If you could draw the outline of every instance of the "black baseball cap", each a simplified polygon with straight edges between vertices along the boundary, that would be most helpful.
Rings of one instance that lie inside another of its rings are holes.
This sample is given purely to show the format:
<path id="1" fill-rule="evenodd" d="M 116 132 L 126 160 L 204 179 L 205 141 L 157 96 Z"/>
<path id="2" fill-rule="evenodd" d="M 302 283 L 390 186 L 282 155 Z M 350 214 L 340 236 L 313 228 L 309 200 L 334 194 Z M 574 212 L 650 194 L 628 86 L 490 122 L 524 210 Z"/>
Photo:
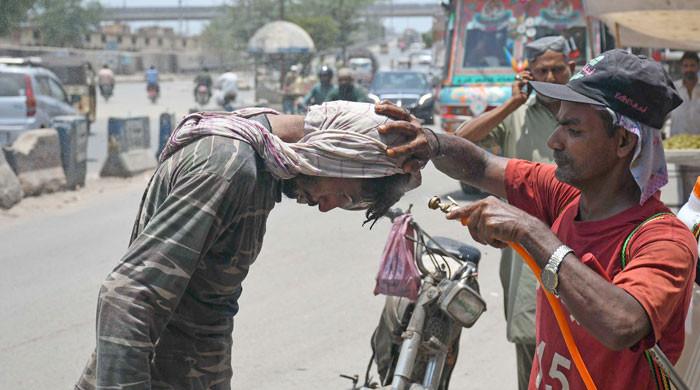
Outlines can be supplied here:
<path id="1" fill-rule="evenodd" d="M 667 114 L 683 102 L 670 77 L 661 64 L 642 56 L 638 56 L 621 49 L 615 49 L 603 53 L 590 61 L 564 85 L 551 83 L 531 81 L 532 87 L 541 95 L 559 100 L 610 107 L 614 111 L 657 129 L 662 127 Z"/>

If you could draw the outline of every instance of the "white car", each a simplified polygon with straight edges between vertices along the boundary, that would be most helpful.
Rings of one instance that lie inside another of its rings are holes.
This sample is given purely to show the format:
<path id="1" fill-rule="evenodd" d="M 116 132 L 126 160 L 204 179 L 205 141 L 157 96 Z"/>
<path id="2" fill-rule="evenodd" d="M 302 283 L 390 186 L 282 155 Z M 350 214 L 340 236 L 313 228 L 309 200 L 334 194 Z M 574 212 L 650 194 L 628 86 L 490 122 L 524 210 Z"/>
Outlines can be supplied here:
<path id="1" fill-rule="evenodd" d="M 33 129 L 50 127 L 51 118 L 58 116 L 79 114 L 72 105 L 59 79 L 50 71 L 41 67 L 21 65 L 8 65 L 0 64 L 0 145 L 11 145 L 22 133 Z"/>

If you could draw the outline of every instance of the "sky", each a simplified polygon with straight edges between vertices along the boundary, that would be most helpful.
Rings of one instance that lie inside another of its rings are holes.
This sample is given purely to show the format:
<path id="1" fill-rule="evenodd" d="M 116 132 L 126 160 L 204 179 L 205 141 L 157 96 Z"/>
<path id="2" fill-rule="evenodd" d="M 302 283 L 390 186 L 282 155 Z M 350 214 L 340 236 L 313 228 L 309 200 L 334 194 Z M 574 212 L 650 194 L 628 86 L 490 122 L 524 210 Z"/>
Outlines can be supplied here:
<path id="1" fill-rule="evenodd" d="M 432 19 L 428 17 L 412 17 L 410 18 L 396 18 L 386 19 L 384 23 L 386 27 L 400 32 L 409 27 L 413 28 L 420 32 L 428 31 L 432 26 Z M 180 0 L 100 0 L 99 2 L 106 7 L 114 7 L 163 6 L 178 6 Z M 182 34 L 191 35 L 196 35 L 202 30 L 207 22 L 193 21 L 184 21 Z M 182 6 L 204 6 L 213 5 L 230 4 L 231 0 L 181 0 Z M 181 24 L 176 21 L 161 21 L 159 22 L 134 22 L 130 24 L 134 28 L 156 24 L 174 28 L 177 33 Z M 394 4 L 408 3 L 439 4 L 440 0 L 393 0 Z"/>

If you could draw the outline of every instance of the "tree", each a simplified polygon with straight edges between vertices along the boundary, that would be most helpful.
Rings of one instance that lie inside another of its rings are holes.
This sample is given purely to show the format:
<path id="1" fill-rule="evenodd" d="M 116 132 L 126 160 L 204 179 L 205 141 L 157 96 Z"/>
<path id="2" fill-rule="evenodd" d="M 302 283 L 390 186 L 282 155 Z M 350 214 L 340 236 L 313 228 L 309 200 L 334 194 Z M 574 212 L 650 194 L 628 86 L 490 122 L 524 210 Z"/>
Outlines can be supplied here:
<path id="1" fill-rule="evenodd" d="M 63 47 L 67 46 L 78 47 L 82 45 L 85 36 L 91 31 L 99 28 L 100 16 L 102 10 L 101 6 L 98 2 L 92 1 L 83 6 L 81 0 L 38 0 L 34 8 L 36 15 L 34 20 L 41 34 L 44 43 L 51 46 L 58 46 Z"/>
<path id="2" fill-rule="evenodd" d="M 309 34 L 313 40 L 316 48 L 319 52 L 335 46 L 340 34 L 339 26 L 330 15 L 315 16 L 307 15 L 291 15 L 289 21 L 298 25 L 304 29 Z"/>
<path id="3" fill-rule="evenodd" d="M 304 16 L 310 19 L 329 17 L 333 22 L 337 30 L 337 34 L 327 46 L 317 44 L 317 49 L 322 50 L 333 47 L 340 47 L 344 56 L 347 47 L 351 45 L 353 34 L 359 31 L 368 31 L 368 24 L 363 20 L 362 15 L 363 10 L 377 1 L 375 0 L 339 0 L 330 2 L 325 0 L 296 0 L 292 5 L 289 14 L 294 15 Z M 324 42 L 330 39 L 331 30 L 311 31 L 307 30 L 314 41 Z M 377 23 L 377 19 L 373 18 L 367 20 Z"/>
<path id="4" fill-rule="evenodd" d="M 229 64 L 235 61 L 232 55 L 235 51 L 241 49 L 240 45 L 230 25 L 227 11 L 213 19 L 202 32 L 201 37 L 203 44 L 211 53 L 216 53 L 220 64 Z"/>
<path id="5" fill-rule="evenodd" d="M 433 33 L 432 31 L 428 31 L 421 34 L 422 39 L 426 48 L 431 48 L 433 44 Z"/>
<path id="6" fill-rule="evenodd" d="M 283 15 L 285 20 L 295 23 L 306 30 L 314 41 L 318 51 L 340 46 L 344 51 L 352 42 L 352 34 L 361 31 L 381 31 L 380 21 L 376 18 L 368 18 L 370 25 L 362 20 L 361 13 L 368 6 L 375 3 L 375 0 L 339 0 L 335 1 L 321 0 L 239 0 L 235 6 L 227 6 L 221 16 L 211 22 L 205 30 L 202 36 L 205 45 L 215 50 L 223 50 L 228 52 L 227 57 L 245 49 L 248 41 L 256 31 L 266 23 L 277 20 Z"/>
<path id="7" fill-rule="evenodd" d="M 36 0 L 0 0 L 0 36 L 4 36 L 7 35 L 17 27 L 20 23 L 26 19 L 28 10 L 32 8 Z"/>

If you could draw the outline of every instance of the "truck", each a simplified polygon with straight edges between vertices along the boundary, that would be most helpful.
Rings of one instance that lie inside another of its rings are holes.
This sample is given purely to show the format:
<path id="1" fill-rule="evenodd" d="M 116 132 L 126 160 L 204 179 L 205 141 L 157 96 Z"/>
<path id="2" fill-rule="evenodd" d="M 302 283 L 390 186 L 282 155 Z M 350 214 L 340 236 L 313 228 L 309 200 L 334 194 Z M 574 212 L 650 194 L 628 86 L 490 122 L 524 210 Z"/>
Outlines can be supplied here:
<path id="1" fill-rule="evenodd" d="M 544 36 L 561 35 L 568 39 L 573 51 L 572 56 L 578 64 L 584 65 L 586 59 L 587 32 L 582 0 L 547 0 L 531 1 L 509 0 L 450 0 L 445 6 L 446 13 L 445 42 L 445 64 L 438 94 L 438 107 L 442 130 L 451 134 L 463 122 L 503 103 L 511 96 L 511 87 L 516 73 L 528 67 L 524 56 L 524 48 L 527 43 Z"/>

